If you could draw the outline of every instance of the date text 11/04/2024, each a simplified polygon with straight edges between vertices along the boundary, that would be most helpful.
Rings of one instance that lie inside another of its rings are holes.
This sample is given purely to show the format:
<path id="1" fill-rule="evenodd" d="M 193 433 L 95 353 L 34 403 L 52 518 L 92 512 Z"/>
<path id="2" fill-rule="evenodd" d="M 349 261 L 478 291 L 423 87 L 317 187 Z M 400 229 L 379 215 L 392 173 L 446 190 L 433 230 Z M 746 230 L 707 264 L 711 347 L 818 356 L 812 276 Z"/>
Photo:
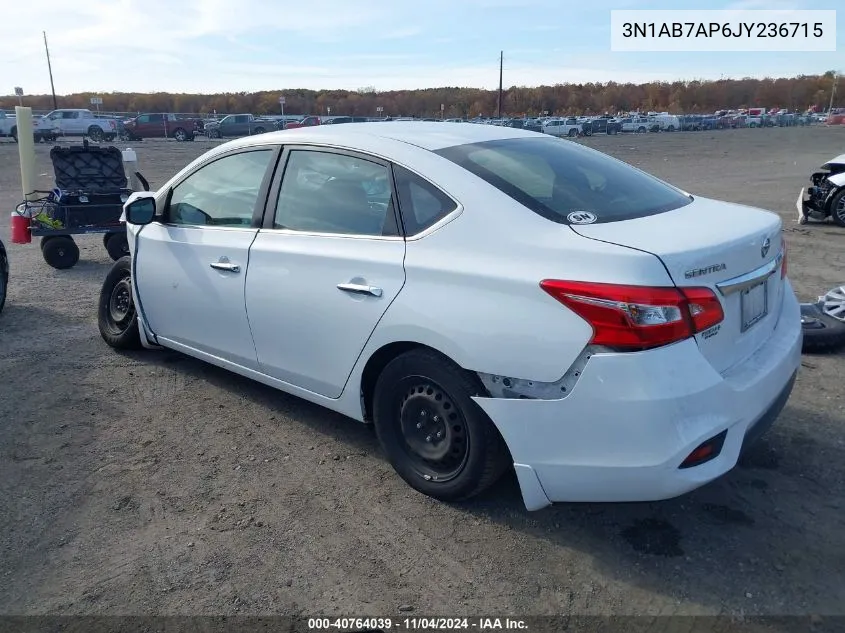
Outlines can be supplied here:
<path id="1" fill-rule="evenodd" d="M 623 24 L 622 33 L 623 38 L 711 38 L 716 37 L 755 38 L 820 38 L 824 36 L 823 23 L 795 22 L 776 23 L 772 22 L 742 22 L 736 23 L 706 22 L 627 22 Z"/>
<path id="2" fill-rule="evenodd" d="M 524 620 L 513 618 L 483 617 L 477 618 L 410 617 L 408 618 L 308 618 L 308 630 L 334 630 L 338 631 L 361 630 L 376 630 L 380 631 L 399 630 L 426 630 L 433 631 L 456 630 L 472 630 L 482 632 L 504 630 L 517 630 L 528 631 L 528 625 Z"/>

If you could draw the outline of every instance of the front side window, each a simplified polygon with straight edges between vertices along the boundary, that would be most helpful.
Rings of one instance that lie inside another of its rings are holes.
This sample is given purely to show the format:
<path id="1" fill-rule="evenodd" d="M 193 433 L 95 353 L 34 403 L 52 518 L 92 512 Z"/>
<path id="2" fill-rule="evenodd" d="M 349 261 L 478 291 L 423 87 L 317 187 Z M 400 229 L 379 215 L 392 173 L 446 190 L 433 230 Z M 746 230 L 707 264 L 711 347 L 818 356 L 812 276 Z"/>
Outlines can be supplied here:
<path id="1" fill-rule="evenodd" d="M 273 228 L 309 232 L 369 236 L 392 235 L 396 234 L 392 189 L 389 169 L 381 164 L 349 155 L 317 151 L 295 150 L 290 152 L 280 190 Z"/>
<path id="2" fill-rule="evenodd" d="M 274 153 L 272 149 L 268 148 L 229 155 L 202 166 L 190 175 L 173 189 L 166 215 L 165 221 L 171 224 L 209 226 L 251 227 L 262 184 Z"/>
<path id="3" fill-rule="evenodd" d="M 682 207 L 691 202 L 690 198 L 669 185 L 614 158 L 574 143 L 548 138 L 508 139 L 449 147 L 436 152 L 471 172 L 536 213 L 553 221 L 566 224 L 571 213 L 586 212 L 594 214 L 598 223 L 626 220 L 658 214 Z"/>
<path id="4" fill-rule="evenodd" d="M 137 122 L 140 123 L 147 123 L 151 120 L 149 115 L 141 115 L 137 117 Z"/>

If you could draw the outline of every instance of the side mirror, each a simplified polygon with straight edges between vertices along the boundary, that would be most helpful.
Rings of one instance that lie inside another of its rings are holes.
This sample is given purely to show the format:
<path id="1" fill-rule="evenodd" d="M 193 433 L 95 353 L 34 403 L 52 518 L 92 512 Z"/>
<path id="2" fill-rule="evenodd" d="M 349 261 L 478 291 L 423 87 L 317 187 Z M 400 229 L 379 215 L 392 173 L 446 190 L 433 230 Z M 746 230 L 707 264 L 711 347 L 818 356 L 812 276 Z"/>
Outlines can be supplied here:
<path id="1" fill-rule="evenodd" d="M 142 197 L 126 203 L 124 209 L 126 222 L 136 225 L 145 225 L 151 223 L 155 216 L 156 210 L 155 199 L 152 197 Z"/>

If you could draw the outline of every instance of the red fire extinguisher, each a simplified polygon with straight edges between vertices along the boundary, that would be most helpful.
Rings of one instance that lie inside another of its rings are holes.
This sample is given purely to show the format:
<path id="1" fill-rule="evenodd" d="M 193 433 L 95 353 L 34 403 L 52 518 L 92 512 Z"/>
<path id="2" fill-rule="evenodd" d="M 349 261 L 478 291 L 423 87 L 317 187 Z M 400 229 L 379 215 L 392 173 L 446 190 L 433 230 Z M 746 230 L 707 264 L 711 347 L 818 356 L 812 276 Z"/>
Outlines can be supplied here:
<path id="1" fill-rule="evenodd" d="M 11 243 L 24 244 L 31 242 L 30 219 L 26 210 L 19 208 L 12 212 L 10 224 L 11 228 Z"/>

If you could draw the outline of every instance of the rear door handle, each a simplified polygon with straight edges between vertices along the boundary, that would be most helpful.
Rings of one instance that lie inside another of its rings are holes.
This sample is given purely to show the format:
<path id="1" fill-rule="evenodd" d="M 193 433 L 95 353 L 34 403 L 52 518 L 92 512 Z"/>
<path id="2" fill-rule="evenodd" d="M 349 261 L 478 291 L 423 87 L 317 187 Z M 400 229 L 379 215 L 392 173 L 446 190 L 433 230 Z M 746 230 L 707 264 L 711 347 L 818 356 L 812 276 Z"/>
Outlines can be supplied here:
<path id="1" fill-rule="evenodd" d="M 217 270 L 222 270 L 235 273 L 240 273 L 240 265 L 228 262 L 220 261 L 210 263 L 211 267 Z"/>
<path id="2" fill-rule="evenodd" d="M 358 294 L 367 294 L 376 297 L 381 297 L 383 293 L 382 288 L 363 284 L 347 283 L 342 283 L 337 285 L 337 288 L 343 291 Z"/>

